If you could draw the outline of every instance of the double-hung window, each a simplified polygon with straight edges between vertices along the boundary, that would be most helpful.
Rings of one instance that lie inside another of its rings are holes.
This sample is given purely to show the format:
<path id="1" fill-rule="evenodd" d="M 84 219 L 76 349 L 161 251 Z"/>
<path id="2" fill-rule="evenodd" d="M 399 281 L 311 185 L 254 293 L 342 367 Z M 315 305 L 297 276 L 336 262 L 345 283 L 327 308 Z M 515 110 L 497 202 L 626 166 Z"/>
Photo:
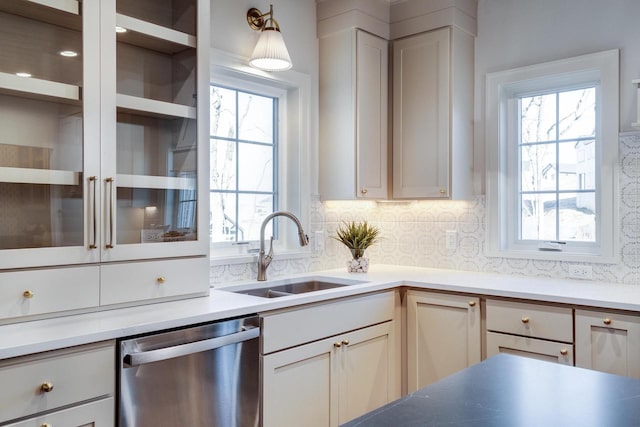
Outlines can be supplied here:
<path id="1" fill-rule="evenodd" d="M 277 170 L 278 146 L 278 97 L 227 86 L 211 85 L 210 90 L 211 103 L 210 142 L 210 213 L 211 243 L 216 244 L 228 242 L 233 243 L 258 241 L 262 222 L 266 216 L 278 208 Z"/>
<path id="2" fill-rule="evenodd" d="M 487 78 L 486 144 L 487 148 L 487 251 L 490 256 L 579 261 L 614 262 L 616 257 L 617 203 L 618 87 L 618 51 L 608 51 L 600 53 L 490 74 Z"/>

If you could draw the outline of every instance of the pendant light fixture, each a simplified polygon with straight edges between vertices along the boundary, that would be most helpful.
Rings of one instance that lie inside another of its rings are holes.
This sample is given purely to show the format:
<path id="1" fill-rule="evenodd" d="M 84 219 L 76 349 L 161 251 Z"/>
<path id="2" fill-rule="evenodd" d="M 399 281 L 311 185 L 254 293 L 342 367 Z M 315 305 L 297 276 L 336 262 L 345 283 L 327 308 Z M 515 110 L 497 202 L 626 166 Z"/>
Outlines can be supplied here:
<path id="1" fill-rule="evenodd" d="M 290 69 L 292 65 L 291 59 L 280 31 L 279 25 L 273 17 L 273 7 L 271 4 L 269 12 L 264 14 L 256 8 L 249 9 L 247 13 L 247 21 L 252 30 L 261 31 L 260 36 L 249 61 L 250 65 L 256 68 L 267 71 L 282 71 Z"/>

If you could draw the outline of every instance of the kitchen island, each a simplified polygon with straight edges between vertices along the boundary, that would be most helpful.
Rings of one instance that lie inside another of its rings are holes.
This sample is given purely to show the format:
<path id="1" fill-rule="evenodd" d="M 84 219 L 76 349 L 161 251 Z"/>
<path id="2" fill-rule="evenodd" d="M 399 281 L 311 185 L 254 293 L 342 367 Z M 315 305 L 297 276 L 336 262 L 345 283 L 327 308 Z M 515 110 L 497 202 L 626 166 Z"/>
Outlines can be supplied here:
<path id="1" fill-rule="evenodd" d="M 501 354 L 492 357 L 349 422 L 342 427 L 357 427 L 463 426 L 545 426 L 556 425 L 590 427 L 617 426 L 640 426 L 640 380 L 506 354 Z"/>

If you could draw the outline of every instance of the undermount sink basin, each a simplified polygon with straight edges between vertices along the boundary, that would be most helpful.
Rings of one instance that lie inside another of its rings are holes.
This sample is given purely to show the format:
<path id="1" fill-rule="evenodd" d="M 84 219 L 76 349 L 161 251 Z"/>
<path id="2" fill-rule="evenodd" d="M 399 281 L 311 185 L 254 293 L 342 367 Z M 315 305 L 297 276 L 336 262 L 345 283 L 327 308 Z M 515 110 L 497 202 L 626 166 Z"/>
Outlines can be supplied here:
<path id="1" fill-rule="evenodd" d="M 268 284 L 265 283 L 255 284 L 251 286 L 242 286 L 235 289 L 228 289 L 229 291 L 237 293 L 244 294 L 266 298 L 274 298 L 302 294 L 336 288 L 351 285 L 365 283 L 365 281 L 342 279 L 344 280 L 325 278 L 310 278 L 297 281 L 278 281 Z"/>

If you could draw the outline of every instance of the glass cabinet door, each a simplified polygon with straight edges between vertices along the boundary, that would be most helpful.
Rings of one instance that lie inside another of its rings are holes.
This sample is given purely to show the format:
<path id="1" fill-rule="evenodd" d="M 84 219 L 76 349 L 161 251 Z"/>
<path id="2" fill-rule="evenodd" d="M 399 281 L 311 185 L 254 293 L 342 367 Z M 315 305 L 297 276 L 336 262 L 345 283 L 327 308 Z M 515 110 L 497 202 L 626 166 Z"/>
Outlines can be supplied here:
<path id="1" fill-rule="evenodd" d="M 198 241 L 198 147 L 196 81 L 197 60 L 196 45 L 197 0 L 115 0 L 115 88 L 116 120 L 114 153 L 115 175 L 112 188 L 107 184 L 113 208 L 108 210 L 105 244 L 108 259 L 167 256 L 193 253 L 184 243 Z"/>
<path id="2" fill-rule="evenodd" d="M 96 247 L 98 237 L 89 223 L 87 214 L 91 207 L 85 196 L 90 187 L 89 174 L 85 167 L 85 107 L 83 97 L 84 74 L 83 29 L 84 24 L 79 1 L 70 0 L 44 1 L 0 0 L 0 248 L 4 251 L 0 259 L 0 268 L 95 261 L 99 254 L 89 255 L 91 247 Z"/>

